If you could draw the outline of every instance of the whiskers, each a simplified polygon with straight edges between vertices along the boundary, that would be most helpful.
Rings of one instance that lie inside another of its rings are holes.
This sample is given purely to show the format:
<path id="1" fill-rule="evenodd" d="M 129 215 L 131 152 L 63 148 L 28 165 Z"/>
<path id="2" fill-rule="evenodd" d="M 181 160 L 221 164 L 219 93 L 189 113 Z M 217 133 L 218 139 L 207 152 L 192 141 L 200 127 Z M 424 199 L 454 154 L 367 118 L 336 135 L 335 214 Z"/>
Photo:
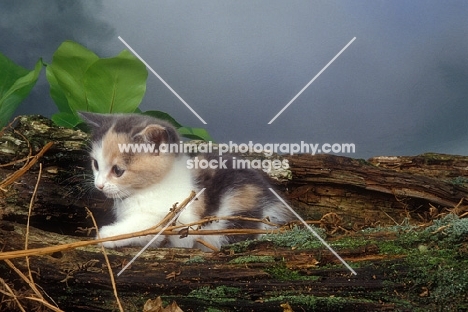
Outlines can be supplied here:
<path id="1" fill-rule="evenodd" d="M 90 194 L 94 188 L 93 177 L 92 173 L 82 172 L 81 173 L 69 176 L 65 178 L 62 176 L 57 177 L 58 183 L 61 187 L 61 195 L 63 198 L 71 200 L 72 203 L 76 203 L 78 200 L 82 199 L 87 196 L 89 200 Z"/>
<path id="2" fill-rule="evenodd" d="M 103 191 L 104 194 L 109 198 L 117 199 L 118 200 L 122 200 L 128 197 L 132 194 L 129 189 L 125 188 L 121 188 L 116 185 L 109 184 L 111 185 L 105 185 Z"/>
<path id="3" fill-rule="evenodd" d="M 123 200 L 133 194 L 130 191 L 126 190 L 117 189 L 117 191 L 116 192 L 108 193 L 104 192 L 104 195 L 105 193 L 107 197 L 119 200 Z"/>

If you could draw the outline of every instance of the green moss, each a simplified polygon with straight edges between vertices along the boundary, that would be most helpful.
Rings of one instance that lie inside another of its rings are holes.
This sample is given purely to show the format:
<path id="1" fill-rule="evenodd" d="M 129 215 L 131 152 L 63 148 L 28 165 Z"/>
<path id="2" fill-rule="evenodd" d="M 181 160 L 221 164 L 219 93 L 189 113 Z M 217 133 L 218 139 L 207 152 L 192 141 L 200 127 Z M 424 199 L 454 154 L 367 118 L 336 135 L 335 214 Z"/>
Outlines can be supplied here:
<path id="1" fill-rule="evenodd" d="M 409 230 L 403 231 L 397 228 L 398 237 L 392 241 L 376 241 L 379 247 L 380 253 L 406 255 L 404 262 L 395 267 L 395 282 L 404 284 L 411 288 L 407 297 L 419 305 L 436 309 L 454 310 L 459 307 L 462 302 L 468 301 L 468 266 L 466 237 L 468 236 L 468 219 L 460 219 L 452 213 L 441 219 L 434 220 L 434 224 L 421 230 L 415 227 Z M 411 269 L 405 274 L 399 274 L 404 267 Z M 427 296 L 420 296 L 424 288 L 429 291 Z"/>
<path id="2" fill-rule="evenodd" d="M 202 263 L 206 262 L 206 259 L 204 257 L 200 256 L 196 256 L 192 257 L 184 263 L 187 264 Z"/>
<path id="3" fill-rule="evenodd" d="M 330 242 L 331 246 L 339 253 L 341 249 L 354 249 L 369 245 L 377 245 L 379 254 L 400 256 L 398 258 L 390 257 L 388 261 L 380 261 L 375 264 L 377 269 L 385 272 L 384 286 L 382 290 L 367 294 L 364 299 L 316 297 L 292 293 L 271 294 L 264 297 L 266 301 L 282 303 L 288 302 L 292 305 L 300 306 L 309 310 L 336 310 L 343 306 L 348 307 L 355 299 L 356 304 L 362 303 L 366 300 L 390 302 L 401 308 L 407 307 L 415 311 L 439 310 L 456 311 L 460 308 L 468 310 L 468 273 L 468 218 L 460 219 L 452 213 L 439 220 L 434 220 L 432 225 L 428 227 L 413 226 L 408 220 L 395 226 L 363 231 L 361 236 L 344 236 Z M 249 250 L 261 241 L 268 242 L 274 247 L 302 249 L 325 249 L 315 236 L 306 229 L 296 227 L 286 233 L 266 235 L 258 240 L 236 244 L 236 250 Z M 284 281 L 321 280 L 316 276 L 307 276 L 299 271 L 288 269 L 285 262 L 268 256 L 243 256 L 230 261 L 232 263 L 277 262 L 264 270 L 275 279 Z M 353 263 L 353 267 L 363 267 L 375 265 L 373 262 L 363 262 Z M 343 268 L 341 264 L 324 265 L 319 268 L 339 267 Z M 366 235 L 381 231 L 386 235 Z M 389 231 L 394 238 L 388 240 Z M 400 295 L 394 296 L 396 290 Z M 227 248 L 232 250 L 232 245 Z"/>
<path id="4" fill-rule="evenodd" d="M 227 245 L 221 247 L 221 251 L 226 252 L 226 251 L 230 251 L 234 253 L 241 253 L 246 252 L 253 243 L 257 242 L 257 240 L 247 240 L 243 241 Z"/>
<path id="5" fill-rule="evenodd" d="M 399 255 L 404 254 L 408 251 L 405 248 L 397 244 L 394 243 L 396 242 L 389 240 L 391 241 L 384 241 L 376 242 L 377 246 L 378 244 L 379 251 L 381 254 L 392 255 Z"/>
<path id="6" fill-rule="evenodd" d="M 393 232 L 400 233 L 409 231 L 419 228 L 416 226 L 411 224 L 409 219 L 405 218 L 400 224 L 393 226 L 389 226 L 383 227 L 379 225 L 375 227 L 367 228 L 363 230 L 362 229 L 362 233 L 376 233 L 384 231 L 387 232 Z"/>
<path id="7" fill-rule="evenodd" d="M 284 247 L 295 248 L 299 250 L 311 249 L 315 249 L 323 247 L 322 243 L 308 229 L 295 226 L 293 228 L 282 233 L 266 234 L 255 240 L 248 240 L 236 243 L 222 247 L 223 252 L 229 250 L 235 253 L 240 253 L 248 251 L 253 244 L 258 244 L 258 242 L 270 242 L 276 247 Z M 315 232 L 323 238 L 327 237 L 323 229 L 312 227 Z"/>
<path id="8" fill-rule="evenodd" d="M 467 184 L 468 184 L 468 179 L 467 177 L 459 176 L 454 178 L 449 181 L 452 185 L 459 186 L 463 186 Z"/>
<path id="9" fill-rule="evenodd" d="M 272 242 L 275 246 L 280 247 L 288 247 L 300 249 L 314 249 L 319 248 L 323 246 L 321 242 L 317 239 L 315 235 L 305 228 L 300 228 L 296 226 L 289 230 L 283 233 L 275 234 L 268 234 L 261 237 L 260 240 Z M 312 227 L 317 234 L 324 238 L 326 237 L 324 230 L 318 228 Z"/>
<path id="10" fill-rule="evenodd" d="M 371 163 L 364 159 L 360 158 L 355 160 L 359 163 L 359 164 L 365 166 L 363 165 L 374 166 L 375 168 L 375 165 Z"/>
<path id="11" fill-rule="evenodd" d="M 419 156 L 423 157 L 426 164 L 430 164 L 435 162 L 437 163 L 441 161 L 449 161 L 453 159 L 453 156 L 448 154 L 431 153 L 429 152 L 430 153 L 426 153 L 419 155 Z"/>
<path id="12" fill-rule="evenodd" d="M 304 280 L 317 281 L 321 278 L 317 276 L 313 276 L 303 275 L 299 272 L 295 270 L 288 269 L 284 264 L 279 264 L 266 269 L 264 270 L 274 278 L 278 280 L 287 281 L 293 281 Z"/>
<path id="13" fill-rule="evenodd" d="M 265 302 L 269 302 L 288 303 L 296 309 L 300 306 L 302 309 L 307 308 L 307 311 L 334 311 L 341 310 L 352 305 L 353 303 L 357 304 L 361 303 L 373 303 L 373 301 L 364 299 L 359 299 L 338 297 L 334 296 L 324 297 L 318 297 L 311 295 L 303 295 L 305 294 L 294 295 L 281 295 L 267 299 Z"/>
<path id="14" fill-rule="evenodd" d="M 220 303 L 227 302 L 236 301 L 236 297 L 240 294 L 241 290 L 239 288 L 226 286 L 222 285 L 224 286 L 219 286 L 215 288 L 207 287 L 203 287 L 192 291 L 187 295 L 190 297 L 212 302 L 216 302 Z"/>
<path id="15" fill-rule="evenodd" d="M 457 215 L 449 214 L 443 218 L 439 220 L 435 220 L 433 225 L 425 229 L 424 233 L 427 238 L 435 242 L 439 243 L 443 243 L 449 247 L 464 240 L 468 234 L 468 218 L 460 219 Z"/>
<path id="16" fill-rule="evenodd" d="M 231 260 L 229 263 L 234 264 L 257 263 L 260 263 L 275 262 L 275 258 L 271 256 L 262 256 L 248 255 L 246 256 L 241 256 Z"/>
<path id="17" fill-rule="evenodd" d="M 341 248 L 349 248 L 353 249 L 368 245 L 369 245 L 369 240 L 365 238 L 363 238 L 352 236 L 344 236 L 338 240 L 329 243 L 331 247 L 338 250 Z"/>
<path id="18" fill-rule="evenodd" d="M 406 261 L 412 269 L 409 275 L 416 292 L 421 292 L 421 288 L 427 288 L 431 296 L 425 297 L 420 297 L 418 301 L 421 303 L 431 303 L 439 307 L 452 307 L 456 306 L 461 302 L 468 302 L 468 276 L 466 273 L 468 270 L 468 260 L 460 255 L 456 250 L 450 250 L 446 249 L 440 250 L 433 248 L 423 253 L 417 252 L 413 252 L 407 257 Z"/>
<path id="19" fill-rule="evenodd" d="M 287 302 L 292 305 L 293 304 L 305 305 L 305 306 L 309 307 L 313 307 L 315 306 L 317 302 L 317 298 L 315 296 L 309 295 L 304 295 L 300 294 L 302 295 L 279 295 L 279 296 L 267 299 L 265 302 L 273 302 L 277 301 L 283 303 Z"/>

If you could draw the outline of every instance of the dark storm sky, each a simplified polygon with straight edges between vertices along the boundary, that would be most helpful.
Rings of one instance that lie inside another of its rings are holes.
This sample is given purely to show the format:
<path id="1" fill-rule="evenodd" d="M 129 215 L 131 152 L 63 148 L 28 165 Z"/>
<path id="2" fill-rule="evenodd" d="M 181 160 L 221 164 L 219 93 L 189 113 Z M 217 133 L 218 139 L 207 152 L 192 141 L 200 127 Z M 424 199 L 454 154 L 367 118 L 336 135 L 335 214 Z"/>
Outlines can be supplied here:
<path id="1" fill-rule="evenodd" d="M 184 125 L 207 128 L 216 141 L 291 143 L 355 143 L 356 154 L 348 156 L 365 158 L 378 155 L 410 155 L 428 152 L 468 154 L 468 1 L 360 1 L 157 1 L 153 0 L 79 1 L 46 0 L 8 1 L 0 2 L 0 51 L 30 70 L 40 56 L 49 63 L 55 49 L 65 40 L 75 40 L 104 57 L 116 55 L 126 47 L 118 40 L 119 35 L 153 67 L 208 124 L 204 126 L 153 74 L 149 74 L 147 92 L 142 105 L 143 110 L 164 110 Z M 17 113 L 52 114 L 57 110 L 49 96 L 46 79 L 42 76 L 33 92 Z M 269 126 L 269 121 L 355 36 L 355 41 Z"/>

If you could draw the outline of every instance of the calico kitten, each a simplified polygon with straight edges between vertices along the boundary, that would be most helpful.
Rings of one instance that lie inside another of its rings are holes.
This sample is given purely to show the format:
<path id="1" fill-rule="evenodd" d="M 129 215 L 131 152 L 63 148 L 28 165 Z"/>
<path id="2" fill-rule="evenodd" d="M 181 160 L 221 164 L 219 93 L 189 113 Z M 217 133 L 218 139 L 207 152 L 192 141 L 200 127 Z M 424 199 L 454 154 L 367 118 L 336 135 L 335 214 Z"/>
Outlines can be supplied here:
<path id="1" fill-rule="evenodd" d="M 176 129 L 168 123 L 148 116 L 135 114 L 107 114 L 81 113 L 80 115 L 91 128 L 93 133 L 91 156 L 95 187 L 108 197 L 114 199 L 114 209 L 115 219 L 114 223 L 100 228 L 99 233 L 102 238 L 144 230 L 154 226 L 165 217 L 174 203 L 180 203 L 189 196 L 192 190 L 198 193 L 202 188 L 206 190 L 192 204 L 184 209 L 177 220 L 177 224 L 186 224 L 197 221 L 207 216 L 241 216 L 262 219 L 268 217 L 272 222 L 280 224 L 291 220 L 292 216 L 287 208 L 269 191 L 267 179 L 258 171 L 247 169 L 232 169 L 231 159 L 227 160 L 226 169 L 188 169 L 187 162 L 191 157 L 181 153 L 121 153 L 118 144 L 141 143 L 155 144 L 156 149 L 162 143 L 180 143 Z M 190 247 L 203 248 L 195 239 L 200 238 L 217 248 L 225 244 L 245 239 L 247 236 L 216 236 L 208 235 L 201 237 L 192 235 L 181 239 L 177 234 L 166 237 L 159 237 L 153 244 L 157 246 L 166 245 L 176 247 Z M 257 222 L 235 221 L 219 221 L 206 225 L 202 229 L 257 228 L 267 228 L 265 224 Z M 104 243 L 104 246 L 113 248 L 130 245 L 142 246 L 147 244 L 154 236 L 145 236 Z M 216 156 L 204 154 L 200 157 L 209 158 Z"/>

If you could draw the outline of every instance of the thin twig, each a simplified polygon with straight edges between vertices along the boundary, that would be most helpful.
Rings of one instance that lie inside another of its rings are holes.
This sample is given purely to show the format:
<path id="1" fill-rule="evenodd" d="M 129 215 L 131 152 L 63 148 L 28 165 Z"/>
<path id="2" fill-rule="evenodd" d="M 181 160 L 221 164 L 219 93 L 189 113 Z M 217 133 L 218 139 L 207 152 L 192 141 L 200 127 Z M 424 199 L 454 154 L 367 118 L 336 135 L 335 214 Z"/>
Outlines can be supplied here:
<path id="1" fill-rule="evenodd" d="M 219 252 L 219 249 L 214 246 L 211 244 L 199 238 L 195 240 L 197 241 L 197 242 L 206 247 L 210 249 L 215 252 Z"/>
<path id="2" fill-rule="evenodd" d="M 189 196 L 189 197 L 184 200 L 179 206 L 178 203 L 175 203 L 169 213 L 155 226 L 151 229 L 159 229 L 160 226 L 165 226 L 183 209 L 195 198 L 196 194 L 193 190 Z"/>
<path id="3" fill-rule="evenodd" d="M 153 229 L 115 236 L 93 240 L 79 241 L 71 243 L 53 246 L 24 250 L 20 250 L 0 253 L 0 260 L 11 259 L 28 256 L 36 256 L 49 254 L 61 251 L 64 251 L 97 244 L 109 241 L 113 241 L 136 237 L 141 236 L 154 235 L 160 232 L 159 228 Z M 189 231 L 188 235 L 244 235 L 249 234 L 254 235 L 279 233 L 284 231 L 284 229 L 272 229 L 268 230 L 254 229 L 226 229 L 224 230 L 197 230 Z M 168 227 L 168 229 L 162 232 L 161 235 L 181 235 L 177 232 L 172 231 L 173 227 Z M 180 226 L 176 227 L 180 229 Z"/>
<path id="4" fill-rule="evenodd" d="M 460 204 L 461 205 L 465 199 L 463 196 L 455 207 L 451 209 L 446 209 L 451 213 L 457 215 L 458 215 L 462 212 L 459 211 Z"/>
<path id="5" fill-rule="evenodd" d="M 22 116 L 18 116 L 14 118 L 9 124 L 2 128 L 0 132 L 0 135 L 1 137 L 4 133 L 6 129 L 11 128 L 12 128 L 13 124 L 17 121 L 16 120 L 20 118 Z"/>
<path id="6" fill-rule="evenodd" d="M 2 293 L 7 294 L 5 295 L 11 296 L 16 303 L 18 308 L 23 312 L 27 312 L 26 311 L 22 306 L 20 302 L 17 297 L 13 291 L 5 281 L 1 278 L 0 279 L 0 280 L 6 289 L 7 289 L 8 293 L 2 291 Z"/>
<path id="7" fill-rule="evenodd" d="M 116 299 L 120 312 L 124 312 L 124 310 L 119 299 L 117 290 L 113 273 L 112 268 L 105 249 L 101 244 L 101 247 L 108 269 L 111 282 L 113 289 L 114 295 Z M 97 233 L 97 237 L 100 238 L 100 237 L 97 224 L 93 215 L 91 211 L 86 207 L 85 208 L 88 214 L 91 218 Z"/>
<path id="8" fill-rule="evenodd" d="M 5 179 L 0 183 L 0 189 L 2 189 L 11 184 L 18 179 L 23 175 L 37 162 L 39 158 L 43 156 L 46 151 L 55 143 L 52 142 L 48 142 L 35 156 L 31 157 L 30 156 L 31 161 L 27 162 L 23 167 L 16 171 Z"/>
<path id="9" fill-rule="evenodd" d="M 36 184 L 32 195 L 31 198 L 29 206 L 28 214 L 26 227 L 25 244 L 24 250 L 28 250 L 29 235 L 30 217 L 31 217 L 34 201 L 35 200 L 38 187 L 41 178 L 42 172 L 42 163 L 40 163 L 39 166 L 39 172 L 37 178 Z M 29 257 L 27 255 L 26 260 L 26 264 L 28 269 L 29 277 L 32 283 L 33 286 L 35 284 L 34 283 L 30 267 Z"/>
<path id="10" fill-rule="evenodd" d="M 44 299 L 42 295 L 37 289 L 32 281 L 28 279 L 28 277 L 23 274 L 10 260 L 6 259 L 7 260 L 4 260 L 7 264 L 9 266 L 25 281 L 39 298 L 31 297 L 26 297 L 29 299 L 34 298 L 34 300 L 39 301 L 54 311 L 59 312 L 64 312 L 64 311 L 52 305 L 46 301 Z"/>
<path id="11" fill-rule="evenodd" d="M 54 311 L 60 312 L 64 312 L 64 311 L 58 308 L 46 301 L 40 298 L 32 297 L 25 297 L 25 299 L 28 299 L 33 301 L 37 301 L 39 302 L 50 309 Z"/>
<path id="12" fill-rule="evenodd" d="M 379 209 L 390 219 L 396 224 L 394 225 L 399 225 L 398 222 L 395 222 L 397 221 L 393 218 L 381 208 Z"/>
<path id="13" fill-rule="evenodd" d="M 27 276 L 22 273 L 10 260 L 6 259 L 4 260 L 7 264 L 11 268 L 27 283 L 37 296 L 42 297 L 42 296 L 35 286 L 34 286 L 32 281 L 29 280 Z"/>
<path id="14" fill-rule="evenodd" d="M 39 170 L 35 187 L 30 201 L 27 222 L 25 240 L 25 250 L 29 249 L 28 248 L 29 234 L 30 224 L 30 219 L 34 205 L 35 200 L 38 188 L 42 175 L 42 163 L 39 163 Z M 40 294 L 40 298 L 42 303 L 50 308 L 50 306 L 54 306 L 48 302 L 46 300 L 43 296 L 41 292 L 38 290 L 33 278 L 31 269 L 30 264 L 29 258 L 27 255 L 26 259 L 26 263 L 31 283 L 34 287 L 36 293 Z M 55 305 L 58 308 L 54 300 L 41 288 L 42 290 L 47 296 Z"/>
<path id="15" fill-rule="evenodd" d="M 175 203 L 167 216 L 158 224 L 158 228 L 162 224 L 164 225 L 160 231 L 136 254 L 119 272 L 117 275 L 118 276 L 129 267 L 132 263 L 134 261 L 156 240 L 161 234 L 164 231 L 168 228 L 170 224 L 174 224 L 177 220 L 179 216 L 181 211 L 194 200 L 198 195 L 205 191 L 204 187 L 197 195 L 192 189 L 190 196 L 181 204 L 177 206 L 178 203 Z M 164 220 L 168 219 L 170 216 L 170 220 L 166 221 Z"/>
<path id="16" fill-rule="evenodd" d="M 10 260 L 5 260 L 6 263 L 27 283 L 33 291 L 39 298 L 33 297 L 27 297 L 28 300 L 34 298 L 33 300 L 41 302 L 44 305 L 55 311 L 63 311 L 51 304 L 46 301 L 41 293 L 37 288 L 34 281 L 30 267 L 29 256 L 26 256 L 26 265 L 28 272 L 29 278 L 25 275 L 18 269 L 16 267 Z M 31 216 L 34 203 L 42 173 L 42 162 L 39 165 L 39 171 L 37 179 L 33 193 L 30 201 L 27 222 L 26 229 L 25 242 L 25 246 L 24 251 L 28 250 L 30 217 Z"/>
<path id="17" fill-rule="evenodd" d="M 99 239 L 74 242 L 72 243 L 46 247 L 26 250 L 20 250 L 0 253 L 0 260 L 11 259 L 22 257 L 35 255 L 35 256 L 48 254 L 97 244 L 109 241 L 113 241 L 142 236 L 153 235 L 158 234 L 161 230 L 160 226 L 167 223 L 196 196 L 195 192 L 191 192 L 193 193 L 179 205 L 175 204 L 171 210 L 161 222 L 155 227 L 146 230 Z M 285 230 L 282 228 L 277 229 L 234 229 L 212 230 L 189 230 L 186 235 L 244 235 L 249 234 L 253 235 L 279 233 Z M 209 217 L 193 223 L 182 225 L 170 226 L 160 235 L 180 235 L 179 230 L 182 228 L 186 228 L 197 225 L 201 225 L 218 220 L 245 220 L 263 223 L 272 224 L 264 219 L 257 219 L 235 216 L 231 217 Z"/>
<path id="18" fill-rule="evenodd" d="M 25 157 L 20 159 L 14 160 L 10 162 L 2 164 L 0 164 L 0 168 L 12 166 L 17 164 L 20 163 L 29 161 L 33 156 L 27 156 Z"/>
<path id="19" fill-rule="evenodd" d="M 263 223 L 270 226 L 274 227 L 278 227 L 280 225 L 270 222 L 269 220 L 265 219 L 261 219 L 248 217 L 238 216 L 230 216 L 222 217 L 212 216 L 208 216 L 198 221 L 186 224 L 174 225 L 176 226 L 171 227 L 171 230 L 175 230 L 179 228 L 183 228 L 192 227 L 198 225 L 202 226 L 207 223 L 211 223 L 216 222 L 227 220 L 228 221 L 247 221 Z"/>

